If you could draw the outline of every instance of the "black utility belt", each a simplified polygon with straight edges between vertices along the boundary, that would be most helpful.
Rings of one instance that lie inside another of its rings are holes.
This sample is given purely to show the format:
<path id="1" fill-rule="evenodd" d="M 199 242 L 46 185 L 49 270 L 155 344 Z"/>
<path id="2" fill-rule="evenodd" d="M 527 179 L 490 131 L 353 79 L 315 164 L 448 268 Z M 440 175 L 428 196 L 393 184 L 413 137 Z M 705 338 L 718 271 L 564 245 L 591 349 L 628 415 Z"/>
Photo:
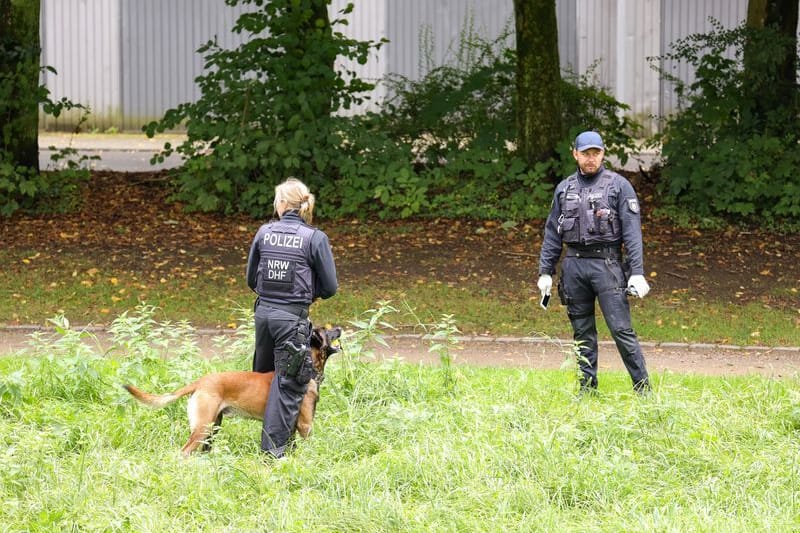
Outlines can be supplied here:
<path id="1" fill-rule="evenodd" d="M 609 258 L 620 259 L 622 254 L 620 247 L 613 247 L 598 245 L 596 246 L 567 246 L 566 257 L 589 258 Z"/>
<path id="2" fill-rule="evenodd" d="M 287 312 L 303 319 L 308 317 L 308 307 L 301 304 L 280 303 L 276 303 L 264 300 L 263 298 L 259 298 L 258 305 L 262 305 L 266 307 L 270 307 L 276 309 Z"/>

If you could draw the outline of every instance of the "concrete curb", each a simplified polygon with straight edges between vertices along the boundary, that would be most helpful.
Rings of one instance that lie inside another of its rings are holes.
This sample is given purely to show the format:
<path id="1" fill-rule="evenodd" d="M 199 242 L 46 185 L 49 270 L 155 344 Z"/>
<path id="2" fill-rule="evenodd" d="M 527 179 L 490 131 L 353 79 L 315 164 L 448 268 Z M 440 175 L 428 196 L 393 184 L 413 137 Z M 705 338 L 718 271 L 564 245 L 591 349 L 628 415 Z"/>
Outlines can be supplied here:
<path id="1" fill-rule="evenodd" d="M 641 341 L 642 347 L 648 349 L 669 349 L 693 351 L 709 351 L 714 350 L 760 352 L 764 353 L 775 352 L 789 353 L 800 352 L 800 346 L 773 346 L 751 345 L 744 346 L 727 344 L 704 343 L 657 342 Z M 513 344 L 542 344 L 565 345 L 571 343 L 573 339 L 566 339 L 542 337 L 524 337 L 501 336 L 495 337 L 480 335 L 471 336 L 467 335 L 453 337 L 460 343 Z M 55 328 L 33 325 L 9 325 L 0 327 L 0 335 L 7 332 L 21 334 L 39 332 L 54 332 Z M 384 335 L 384 338 L 402 341 L 412 341 L 429 342 L 435 340 L 431 334 L 399 333 Z M 236 330 L 228 328 L 197 328 L 194 334 L 202 336 L 234 335 Z M 106 333 L 107 329 L 101 326 L 74 326 L 70 328 L 76 331 L 86 331 L 92 333 Z M 600 346 L 614 346 L 613 341 L 599 341 Z"/>

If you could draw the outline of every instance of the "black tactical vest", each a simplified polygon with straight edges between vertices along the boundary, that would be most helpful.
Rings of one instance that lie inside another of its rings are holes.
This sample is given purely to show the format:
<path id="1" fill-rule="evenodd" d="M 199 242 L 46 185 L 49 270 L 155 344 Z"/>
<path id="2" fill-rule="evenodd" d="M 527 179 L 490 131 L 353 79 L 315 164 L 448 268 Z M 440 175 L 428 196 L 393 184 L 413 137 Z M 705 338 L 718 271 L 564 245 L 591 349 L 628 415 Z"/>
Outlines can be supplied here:
<path id="1" fill-rule="evenodd" d="M 298 222 L 288 222 L 280 220 L 268 225 L 266 231 L 258 244 L 260 259 L 257 275 L 257 293 L 268 300 L 284 303 L 299 303 L 308 304 L 312 303 L 313 287 L 313 272 L 309 262 L 310 257 L 311 238 L 316 229 Z"/>
<path id="2" fill-rule="evenodd" d="M 558 230 L 563 242 L 568 244 L 579 245 L 618 242 L 622 237 L 618 213 L 616 209 L 617 203 L 618 188 L 612 187 L 613 181 L 613 174 L 604 170 L 601 175 L 596 178 L 590 186 L 581 188 L 577 175 L 570 176 L 560 199 L 561 216 L 559 220 Z"/>

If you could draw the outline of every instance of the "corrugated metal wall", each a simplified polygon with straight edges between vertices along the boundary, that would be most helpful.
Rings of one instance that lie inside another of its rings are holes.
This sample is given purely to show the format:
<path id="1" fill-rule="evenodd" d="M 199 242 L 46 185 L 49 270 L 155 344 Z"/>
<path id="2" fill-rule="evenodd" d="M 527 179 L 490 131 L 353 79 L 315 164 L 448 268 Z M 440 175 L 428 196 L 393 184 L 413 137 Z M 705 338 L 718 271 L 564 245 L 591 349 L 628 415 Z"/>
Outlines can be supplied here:
<path id="1" fill-rule="evenodd" d="M 747 0 L 706 0 L 699 2 L 692 0 L 663 0 L 661 13 L 662 35 L 661 44 L 662 54 L 670 52 L 670 44 L 680 39 L 696 33 L 703 33 L 713 30 L 710 20 L 711 16 L 726 27 L 732 28 L 738 26 L 746 20 L 747 8 Z M 660 107 L 666 115 L 672 110 L 677 110 L 679 103 L 672 83 L 667 81 L 660 81 Z M 694 71 L 685 64 L 676 64 L 670 61 L 664 61 L 660 63 L 661 68 L 682 80 L 688 82 L 694 81 Z"/>
<path id="2" fill-rule="evenodd" d="M 197 98 L 200 94 L 193 80 L 202 72 L 202 57 L 194 51 L 215 35 L 221 45 L 228 47 L 240 43 L 240 37 L 230 31 L 243 8 L 232 8 L 216 0 L 42 0 L 42 64 L 53 66 L 58 72 L 57 76 L 48 73 L 44 81 L 55 98 L 68 97 L 73 101 L 91 105 L 92 112 L 86 126 L 102 130 L 113 128 L 137 131 L 148 121 L 160 118 L 167 109 Z M 69 129 L 77 122 L 78 112 L 72 112 L 55 119 L 42 115 L 41 126 L 47 129 Z"/>
<path id="3" fill-rule="evenodd" d="M 578 40 L 578 27 L 576 23 L 578 17 L 576 0 L 558 0 L 556 3 L 557 12 L 558 40 L 559 58 L 562 69 L 569 70 L 573 72 L 579 72 L 578 65 L 579 61 Z"/>
<path id="4" fill-rule="evenodd" d="M 445 63 L 458 64 L 464 50 L 460 46 L 463 40 L 471 35 L 478 35 L 491 40 L 500 35 L 506 28 L 510 33 L 509 44 L 513 46 L 513 12 L 510 0 L 441 0 L 437 2 L 426 0 L 406 0 L 402 2 L 388 2 L 386 24 L 388 37 L 393 44 L 389 56 L 389 71 L 414 79 L 420 78 L 435 67 Z"/>
<path id="5" fill-rule="evenodd" d="M 143 123 L 160 118 L 165 110 L 198 98 L 200 94 L 194 80 L 203 70 L 202 56 L 194 51 L 214 37 L 226 49 L 241 43 L 241 36 L 230 31 L 238 17 L 246 9 L 229 7 L 218 0 L 146 0 L 127 1 L 121 0 L 121 46 L 122 78 L 121 82 L 124 118 L 123 129 L 138 129 Z"/>
<path id="6" fill-rule="evenodd" d="M 617 100 L 632 104 L 631 114 L 644 125 L 648 134 L 653 132 L 656 124 L 653 118 L 659 114 L 659 83 L 658 74 L 650 68 L 646 58 L 660 54 L 660 27 L 659 20 L 661 0 L 617 0 L 617 14 L 616 52 L 614 64 L 615 74 L 615 93 Z"/>
<path id="7" fill-rule="evenodd" d="M 55 66 L 59 76 L 46 75 L 44 79 L 54 98 L 65 96 L 93 107 L 88 126 L 102 130 L 112 127 L 137 131 L 143 123 L 160 117 L 166 109 L 199 97 L 194 79 L 202 73 L 202 58 L 194 51 L 214 35 L 226 48 L 238 44 L 242 38 L 229 31 L 244 8 L 231 8 L 221 0 L 42 0 L 43 64 Z M 677 105 L 670 84 L 660 81 L 646 57 L 662 55 L 675 39 L 710 29 L 709 15 L 733 28 L 745 18 L 747 0 L 556 0 L 561 65 L 583 75 L 592 64 L 595 82 L 610 89 L 617 99 L 631 105 L 631 114 L 645 123 L 649 116 L 667 113 Z M 353 38 L 376 41 L 386 36 L 390 41 L 365 65 L 345 65 L 366 79 L 377 81 L 390 72 L 416 79 L 435 66 L 457 61 L 461 36 L 470 31 L 490 41 L 506 29 L 513 32 L 513 0 L 370 0 L 355 3 L 355 11 L 348 17 L 349 25 L 338 28 Z M 42 117 L 44 128 L 68 127 L 76 121 L 73 114 L 57 120 Z M 692 75 L 687 66 L 664 65 L 688 81 Z M 348 0 L 332 0 L 331 11 L 332 18 L 347 4 Z M 381 85 L 374 91 L 372 107 L 386 94 Z M 513 33 L 507 44 L 514 45 Z"/>
<path id="8" fill-rule="evenodd" d="M 46 0 L 41 3 L 41 22 L 42 64 L 54 67 L 59 75 L 48 72 L 43 76 L 43 82 L 49 89 L 54 100 L 66 96 L 75 102 L 89 104 L 92 111 L 91 122 L 102 116 L 103 124 L 120 124 L 122 113 L 122 103 L 120 91 L 121 65 L 119 60 L 120 24 L 119 2 L 104 0 Z M 76 124 L 80 116 L 79 112 L 66 112 L 58 120 L 42 115 L 41 126 L 45 128 Z"/>

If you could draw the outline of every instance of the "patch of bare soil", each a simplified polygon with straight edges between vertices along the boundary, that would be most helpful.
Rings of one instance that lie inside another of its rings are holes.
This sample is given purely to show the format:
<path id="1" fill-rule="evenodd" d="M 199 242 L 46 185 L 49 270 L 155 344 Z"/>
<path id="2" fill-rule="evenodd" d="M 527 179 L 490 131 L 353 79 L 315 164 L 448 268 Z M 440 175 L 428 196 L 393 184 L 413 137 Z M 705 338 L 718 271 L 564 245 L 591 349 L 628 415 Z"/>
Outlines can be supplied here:
<path id="1" fill-rule="evenodd" d="M 788 349 L 731 348 L 720 346 L 701 347 L 679 344 L 664 346 L 648 343 L 642 343 L 648 368 L 651 373 L 673 372 L 706 375 L 760 375 L 770 377 L 789 377 L 798 375 L 800 371 L 800 350 Z M 508 339 L 504 340 L 488 339 L 477 340 L 464 339 L 450 352 L 455 364 L 466 363 L 473 365 L 551 369 L 560 369 L 569 355 L 569 347 L 557 341 L 540 341 L 530 342 Z M 435 354 L 428 353 L 429 343 L 422 339 L 406 337 L 389 339 L 389 348 L 374 346 L 375 353 L 383 358 L 398 358 L 404 361 L 435 364 L 439 361 Z M 626 370 L 612 342 L 601 342 L 599 350 L 600 380 L 605 370 Z"/>
<path id="2" fill-rule="evenodd" d="M 75 214 L 31 216 L 23 215 L 0 219 L 0 239 L 6 248 L 41 249 L 44 241 L 51 252 L 90 250 L 99 258 L 112 258 L 118 268 L 133 271 L 159 271 L 165 255 L 192 252 L 211 267 L 221 264 L 241 264 L 249 246 L 249 240 L 263 221 L 241 216 L 185 212 L 182 205 L 171 201 L 163 172 L 131 173 L 96 171 L 86 191 L 82 209 Z M 395 221 L 316 220 L 330 237 L 340 275 L 344 281 L 393 279 L 396 275 L 413 279 L 436 279 L 448 282 L 479 281 L 491 294 L 512 295 L 522 286 L 531 289 L 537 275 L 543 221 L 532 221 L 508 228 L 498 222 L 444 219 L 416 219 Z M 690 291 L 699 297 L 730 303 L 756 302 L 782 308 L 797 308 L 800 286 L 800 234 L 780 235 L 759 228 L 717 231 L 677 228 L 663 220 L 644 215 L 645 265 L 653 289 L 662 293 Z M 780 295 L 771 290 L 774 285 L 787 288 Z"/>

